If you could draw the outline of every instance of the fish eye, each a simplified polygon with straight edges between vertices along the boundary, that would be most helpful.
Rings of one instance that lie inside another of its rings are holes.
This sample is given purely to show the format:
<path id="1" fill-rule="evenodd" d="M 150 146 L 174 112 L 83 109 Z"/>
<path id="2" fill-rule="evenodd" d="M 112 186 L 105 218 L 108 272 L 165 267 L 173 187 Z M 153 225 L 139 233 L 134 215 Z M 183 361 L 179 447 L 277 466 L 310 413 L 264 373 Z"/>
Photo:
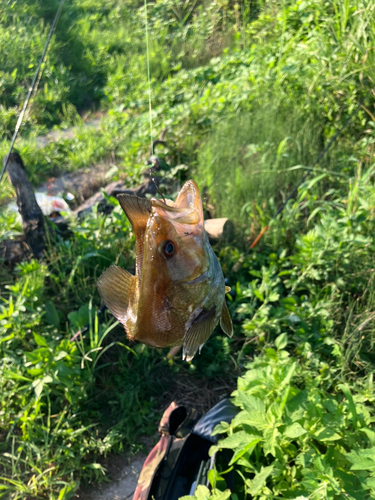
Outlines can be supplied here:
<path id="1" fill-rule="evenodd" d="M 163 249 L 163 253 L 166 258 L 169 258 L 173 256 L 175 252 L 175 245 L 172 241 L 168 240 L 164 243 Z"/>

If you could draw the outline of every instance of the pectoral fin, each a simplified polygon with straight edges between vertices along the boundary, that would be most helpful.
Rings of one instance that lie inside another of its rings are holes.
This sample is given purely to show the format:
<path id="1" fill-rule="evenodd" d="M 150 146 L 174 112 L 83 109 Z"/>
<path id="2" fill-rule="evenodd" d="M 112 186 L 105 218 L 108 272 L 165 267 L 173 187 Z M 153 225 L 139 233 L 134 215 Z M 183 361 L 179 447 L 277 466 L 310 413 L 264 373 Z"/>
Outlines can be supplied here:
<path id="1" fill-rule="evenodd" d="M 152 210 L 151 202 L 147 199 L 131 195 L 121 194 L 117 196 L 117 198 L 120 204 L 131 224 L 136 238 L 136 267 L 137 275 L 141 276 L 142 271 L 143 251 L 145 229 Z"/>
<path id="2" fill-rule="evenodd" d="M 220 325 L 222 329 L 229 337 L 233 337 L 233 326 L 229 311 L 226 303 L 224 299 L 224 301 L 220 321 Z"/>
<path id="3" fill-rule="evenodd" d="M 183 352 L 182 360 L 191 361 L 200 347 L 208 340 L 215 326 L 215 306 L 212 309 L 208 310 L 203 309 L 193 322 L 187 331 L 184 337 Z"/>
<path id="4" fill-rule="evenodd" d="M 134 329 L 136 320 L 138 304 L 138 279 L 125 270 L 112 264 L 99 278 L 97 284 L 99 292 L 104 302 L 113 315 L 124 325 L 129 336 L 134 337 L 135 333 Z"/>

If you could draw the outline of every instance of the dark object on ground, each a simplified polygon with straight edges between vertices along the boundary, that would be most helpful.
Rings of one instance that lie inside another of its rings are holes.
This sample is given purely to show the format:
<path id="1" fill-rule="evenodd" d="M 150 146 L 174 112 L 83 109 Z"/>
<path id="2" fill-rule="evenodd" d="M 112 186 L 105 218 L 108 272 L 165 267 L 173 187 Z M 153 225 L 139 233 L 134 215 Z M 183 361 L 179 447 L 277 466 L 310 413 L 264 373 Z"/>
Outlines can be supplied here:
<path id="1" fill-rule="evenodd" d="M 10 154 L 7 171 L 10 180 L 16 192 L 17 200 L 17 205 L 22 218 L 25 241 L 30 248 L 33 254 L 37 258 L 42 258 L 45 245 L 45 233 L 44 216 L 36 200 L 34 192 L 21 158 L 19 154 L 14 152 Z"/>
<path id="2" fill-rule="evenodd" d="M 103 188 L 104 192 L 109 196 L 115 197 L 120 194 L 125 194 L 137 196 L 142 198 L 146 197 L 146 194 L 153 196 L 157 193 L 161 179 L 159 175 L 154 175 L 166 165 L 154 154 L 154 148 L 158 145 L 166 146 L 166 144 L 162 138 L 165 131 L 163 131 L 160 139 L 153 141 L 152 145 L 150 148 L 150 156 L 147 162 L 148 167 L 142 174 L 144 178 L 144 182 L 136 188 L 127 188 L 124 182 L 120 181 L 116 181 Z M 98 209 L 100 212 L 108 214 L 113 210 L 113 205 L 106 202 L 105 198 L 100 191 L 89 198 L 83 203 L 75 209 L 74 213 L 79 216 L 82 216 L 90 212 L 95 204 L 99 204 Z"/>
<path id="3" fill-rule="evenodd" d="M 157 186 L 161 180 L 155 176 L 153 181 L 148 169 L 147 171 L 143 173 L 145 180 L 141 185 L 136 188 L 126 188 L 124 182 L 118 181 L 112 183 L 106 186 L 103 190 L 109 196 L 115 197 L 119 194 L 127 194 L 145 198 L 146 194 L 155 195 L 157 191 Z M 90 212 L 95 204 L 99 204 L 98 210 L 103 213 L 109 214 L 113 210 L 114 206 L 106 202 L 105 198 L 101 192 L 99 192 L 89 198 L 81 205 L 75 209 L 74 213 L 79 216 L 82 216 Z"/>
<path id="4" fill-rule="evenodd" d="M 19 263 L 28 258 L 31 257 L 31 252 L 29 247 L 26 243 L 24 237 L 20 237 L 19 239 L 11 240 L 5 240 L 0 243 L 0 260 L 5 262 L 5 263 L 14 265 Z"/>
<path id="5" fill-rule="evenodd" d="M 17 194 L 17 203 L 23 222 L 24 235 L 14 240 L 6 240 L 0 243 L 0 259 L 7 264 L 14 265 L 33 256 L 38 258 L 42 258 L 45 245 L 44 239 L 46 228 L 43 214 L 36 201 L 34 192 L 21 158 L 18 153 L 11 153 L 8 168 L 8 174 Z M 106 195 L 114 197 L 120 194 L 128 194 L 143 198 L 147 195 L 155 196 L 162 179 L 157 173 L 166 166 L 157 156 L 151 155 L 148 162 L 151 167 L 146 169 L 143 173 L 144 181 L 141 185 L 135 188 L 127 188 L 123 181 L 115 181 L 103 188 Z M 63 178 L 52 180 L 40 191 L 55 195 L 65 188 L 73 190 L 73 184 L 79 180 L 81 189 L 81 196 L 83 196 L 83 187 L 87 184 L 86 189 L 99 188 L 104 179 L 104 170 L 99 168 L 98 176 L 94 174 L 88 175 L 84 171 L 68 174 Z M 230 241 L 234 233 L 234 227 L 233 222 L 227 219 L 212 219 L 205 221 L 205 227 L 212 244 L 218 241 Z M 108 214 L 113 210 L 114 204 L 108 203 L 102 192 L 97 192 L 75 209 L 74 213 L 80 217 L 91 211 L 94 205 L 98 204 L 98 210 L 103 213 Z M 69 221 L 61 217 L 53 219 L 54 225 L 50 225 L 49 230 L 56 231 L 63 238 L 69 238 L 72 234 L 69 228 Z M 153 148 L 158 145 L 166 146 L 165 142 L 161 139 L 153 142 Z"/>
<path id="6" fill-rule="evenodd" d="M 69 192 L 74 195 L 74 202 L 78 204 L 82 203 L 94 193 L 98 191 L 101 187 L 106 185 L 107 180 L 106 175 L 112 164 L 108 162 L 103 162 L 90 167 L 83 168 L 76 171 L 64 174 L 58 177 L 51 177 L 48 181 L 37 188 L 37 191 L 53 196 L 61 196 L 65 199 Z"/>
<path id="7" fill-rule="evenodd" d="M 59 233 L 61 237 L 67 238 L 72 234 L 68 226 L 68 222 L 61 217 L 53 219 L 54 224 L 45 224 L 50 222 L 44 218 L 43 213 L 36 200 L 35 194 L 22 160 L 18 153 L 14 152 L 10 154 L 7 170 L 9 179 L 15 189 L 17 206 L 22 219 L 23 231 L 23 235 L 13 240 L 5 240 L 0 243 L 0 258 L 8 265 L 12 266 L 32 257 L 39 258 L 43 257 L 46 244 L 45 236 L 47 231 L 55 232 Z"/>
<path id="8" fill-rule="evenodd" d="M 181 496 L 193 494 L 200 483 L 209 486 L 207 475 L 214 465 L 216 456 L 209 457 L 208 453 L 210 446 L 218 441 L 218 436 L 211 435 L 215 426 L 223 421 L 230 423 L 239 410 L 232 405 L 229 399 L 224 399 L 207 412 L 201 419 L 195 409 L 187 410 L 184 406 L 178 406 L 174 401 L 166 410 L 159 424 L 159 431 L 161 438 L 147 457 L 143 466 L 133 500 L 178 500 Z M 228 483 L 234 480 L 229 474 L 227 474 Z"/>

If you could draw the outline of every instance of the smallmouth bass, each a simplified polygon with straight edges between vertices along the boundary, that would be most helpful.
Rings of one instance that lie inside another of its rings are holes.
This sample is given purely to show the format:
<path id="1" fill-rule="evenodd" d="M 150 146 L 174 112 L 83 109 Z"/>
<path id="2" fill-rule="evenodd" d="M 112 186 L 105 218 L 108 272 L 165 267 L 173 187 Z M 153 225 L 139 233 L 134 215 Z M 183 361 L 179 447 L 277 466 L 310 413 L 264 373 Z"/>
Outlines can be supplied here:
<path id="1" fill-rule="evenodd" d="M 128 338 L 155 347 L 168 347 L 183 345 L 183 359 L 190 361 L 208 339 L 219 321 L 224 332 L 231 337 L 233 333 L 232 321 L 225 300 L 226 289 L 223 275 L 219 262 L 210 245 L 204 227 L 202 202 L 198 187 L 194 180 L 186 182 L 180 191 L 175 202 L 153 199 L 149 200 L 129 195 L 117 195 L 118 200 L 130 222 L 136 239 L 136 276 L 113 264 L 100 277 L 97 284 L 101 297 L 113 315 L 124 325 Z"/>

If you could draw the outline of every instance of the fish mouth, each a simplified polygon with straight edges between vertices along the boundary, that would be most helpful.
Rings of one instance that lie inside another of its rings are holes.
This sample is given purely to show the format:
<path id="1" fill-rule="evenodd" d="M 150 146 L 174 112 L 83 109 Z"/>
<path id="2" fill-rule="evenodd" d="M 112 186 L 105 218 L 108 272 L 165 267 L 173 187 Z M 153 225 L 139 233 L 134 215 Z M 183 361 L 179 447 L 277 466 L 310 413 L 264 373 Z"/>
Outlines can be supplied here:
<path id="1" fill-rule="evenodd" d="M 193 225 L 197 224 L 201 222 L 201 217 L 199 209 L 194 206 L 186 207 L 176 207 L 163 202 L 162 200 L 152 199 L 151 202 L 154 210 L 159 216 L 168 220 L 184 224 L 188 224 Z"/>
<path id="2" fill-rule="evenodd" d="M 173 222 L 192 225 L 203 224 L 203 213 L 202 202 L 198 186 L 195 181 L 191 180 L 185 183 L 179 192 L 175 201 L 167 200 L 162 201 L 152 198 L 151 201 L 154 213 L 155 213 Z"/>
<path id="3" fill-rule="evenodd" d="M 181 283 L 184 283 L 186 285 L 194 285 L 206 280 L 208 277 L 208 270 L 207 270 L 204 272 L 199 276 L 198 277 L 188 281 L 184 281 Z"/>

